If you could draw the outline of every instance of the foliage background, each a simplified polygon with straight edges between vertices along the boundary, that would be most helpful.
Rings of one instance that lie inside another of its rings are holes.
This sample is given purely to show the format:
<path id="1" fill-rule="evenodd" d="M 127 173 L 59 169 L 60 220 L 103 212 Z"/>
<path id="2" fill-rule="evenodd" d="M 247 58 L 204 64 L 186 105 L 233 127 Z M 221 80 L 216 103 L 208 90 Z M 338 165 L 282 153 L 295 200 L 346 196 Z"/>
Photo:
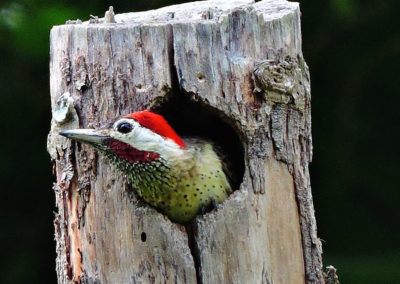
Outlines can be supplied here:
<path id="1" fill-rule="evenodd" d="M 314 158 L 311 170 L 319 236 L 324 240 L 324 263 L 336 265 L 342 283 L 400 283 L 400 211 L 398 207 L 400 196 L 398 181 L 399 146 L 397 135 L 399 129 L 400 37 L 399 2 L 395 0 L 378 1 L 366 0 L 307 0 L 301 2 L 304 55 L 310 67 L 312 81 Z M 53 226 L 54 197 L 51 188 L 54 180 L 46 147 L 46 138 L 50 120 L 48 59 L 49 49 L 49 31 L 52 25 L 62 24 L 68 19 L 88 19 L 89 14 L 101 16 L 111 3 L 117 13 L 145 10 L 185 1 L 171 0 L 152 0 L 148 1 L 116 0 L 111 2 L 104 0 L 66 0 L 62 1 L 38 0 L 3 0 L 0 4 L 0 112 L 1 116 L 0 169 L 2 212 L 0 217 L 2 253 L 0 283 L 56 283 Z"/>

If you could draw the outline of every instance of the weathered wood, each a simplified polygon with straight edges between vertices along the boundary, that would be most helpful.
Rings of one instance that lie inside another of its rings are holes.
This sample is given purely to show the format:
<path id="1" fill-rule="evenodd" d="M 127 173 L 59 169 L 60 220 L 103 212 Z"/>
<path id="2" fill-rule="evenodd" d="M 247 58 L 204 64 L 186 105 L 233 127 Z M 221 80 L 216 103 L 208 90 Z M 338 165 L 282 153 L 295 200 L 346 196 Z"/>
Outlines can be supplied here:
<path id="1" fill-rule="evenodd" d="M 281 0 L 255 1 L 246 0 L 224 1 L 220 0 L 189 3 L 146 12 L 110 15 L 104 20 L 58 26 L 51 30 L 51 95 L 53 118 L 48 143 L 48 149 L 55 166 L 57 181 L 54 186 L 58 211 L 55 221 L 57 248 L 57 271 L 59 283 L 172 283 L 322 283 L 321 245 L 317 237 L 308 168 L 312 153 L 311 134 L 310 86 L 308 70 L 302 56 L 301 46 L 300 13 L 298 4 Z M 196 218 L 192 226 L 194 237 L 189 239 L 185 227 L 173 223 L 157 211 L 137 200 L 124 179 L 112 166 L 88 146 L 73 143 L 57 134 L 59 130 L 82 127 L 93 127 L 120 114 L 157 106 L 176 93 L 223 113 L 241 138 L 245 152 L 243 181 L 238 189 L 216 210 Z"/>

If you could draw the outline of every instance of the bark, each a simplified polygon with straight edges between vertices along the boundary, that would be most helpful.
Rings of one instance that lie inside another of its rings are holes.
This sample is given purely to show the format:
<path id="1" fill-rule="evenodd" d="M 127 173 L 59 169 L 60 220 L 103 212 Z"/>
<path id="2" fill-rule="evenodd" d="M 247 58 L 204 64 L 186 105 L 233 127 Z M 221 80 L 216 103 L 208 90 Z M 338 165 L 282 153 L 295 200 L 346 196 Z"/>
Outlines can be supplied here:
<path id="1" fill-rule="evenodd" d="M 48 150 L 54 163 L 56 204 L 55 235 L 57 246 L 56 266 L 59 283 L 322 283 L 321 243 L 317 236 L 308 167 L 312 154 L 310 94 L 310 80 L 307 66 L 302 57 L 299 4 L 280 0 L 255 1 L 246 0 L 224 1 L 219 0 L 183 4 L 146 12 L 115 15 L 110 10 L 105 18 L 82 23 L 70 21 L 65 25 L 54 27 L 51 32 L 51 97 L 53 117 L 48 142 Z M 236 131 L 244 149 L 242 181 L 235 192 L 216 210 L 196 218 L 189 231 L 142 202 L 132 192 L 124 177 L 90 147 L 69 141 L 57 134 L 62 129 L 97 127 L 102 123 L 119 115 L 147 108 L 168 110 L 164 105 L 173 104 L 177 94 L 204 109 L 204 116 L 215 114 Z"/>

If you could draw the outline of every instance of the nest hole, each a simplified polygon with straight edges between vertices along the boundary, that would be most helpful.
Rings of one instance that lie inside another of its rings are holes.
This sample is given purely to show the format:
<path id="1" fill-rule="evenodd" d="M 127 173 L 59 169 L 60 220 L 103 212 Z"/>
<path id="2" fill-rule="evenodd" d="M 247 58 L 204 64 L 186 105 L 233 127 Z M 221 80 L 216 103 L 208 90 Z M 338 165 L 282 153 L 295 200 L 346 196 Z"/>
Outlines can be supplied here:
<path id="1" fill-rule="evenodd" d="M 229 162 L 232 174 L 232 178 L 231 182 L 233 190 L 237 190 L 242 182 L 245 168 L 244 161 L 244 147 L 239 135 L 239 131 L 235 125 L 234 121 L 221 111 L 211 106 L 202 100 L 195 94 L 176 92 L 169 92 L 162 100 L 155 103 L 151 110 L 162 115 L 181 137 L 200 137 L 212 141 L 223 153 L 227 158 Z"/>

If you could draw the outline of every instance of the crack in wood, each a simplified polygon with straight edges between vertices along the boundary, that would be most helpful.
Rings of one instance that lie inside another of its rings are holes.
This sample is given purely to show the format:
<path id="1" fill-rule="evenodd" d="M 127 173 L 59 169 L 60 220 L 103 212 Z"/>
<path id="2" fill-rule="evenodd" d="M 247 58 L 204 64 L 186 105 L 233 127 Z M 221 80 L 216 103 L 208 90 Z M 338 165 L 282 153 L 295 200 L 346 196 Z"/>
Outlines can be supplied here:
<path id="1" fill-rule="evenodd" d="M 201 284 L 203 283 L 202 278 L 201 261 L 200 259 L 198 247 L 196 241 L 196 232 L 194 223 L 185 226 L 188 239 L 188 244 L 194 263 L 194 267 L 196 271 L 196 276 L 197 284 Z"/>
<path id="2" fill-rule="evenodd" d="M 189 224 L 185 226 L 188 242 L 188 246 L 193 260 L 196 277 L 196 284 L 202 284 L 201 269 L 201 261 L 199 257 L 199 253 L 197 247 L 194 228 L 193 229 L 193 224 Z M 173 89 L 175 92 L 179 92 L 181 85 L 178 78 L 179 78 L 177 68 L 175 64 L 174 36 L 173 29 L 171 25 L 171 44 L 169 45 L 170 63 L 171 73 L 170 71 L 171 77 L 171 89 L 169 94 L 173 95 Z"/>

